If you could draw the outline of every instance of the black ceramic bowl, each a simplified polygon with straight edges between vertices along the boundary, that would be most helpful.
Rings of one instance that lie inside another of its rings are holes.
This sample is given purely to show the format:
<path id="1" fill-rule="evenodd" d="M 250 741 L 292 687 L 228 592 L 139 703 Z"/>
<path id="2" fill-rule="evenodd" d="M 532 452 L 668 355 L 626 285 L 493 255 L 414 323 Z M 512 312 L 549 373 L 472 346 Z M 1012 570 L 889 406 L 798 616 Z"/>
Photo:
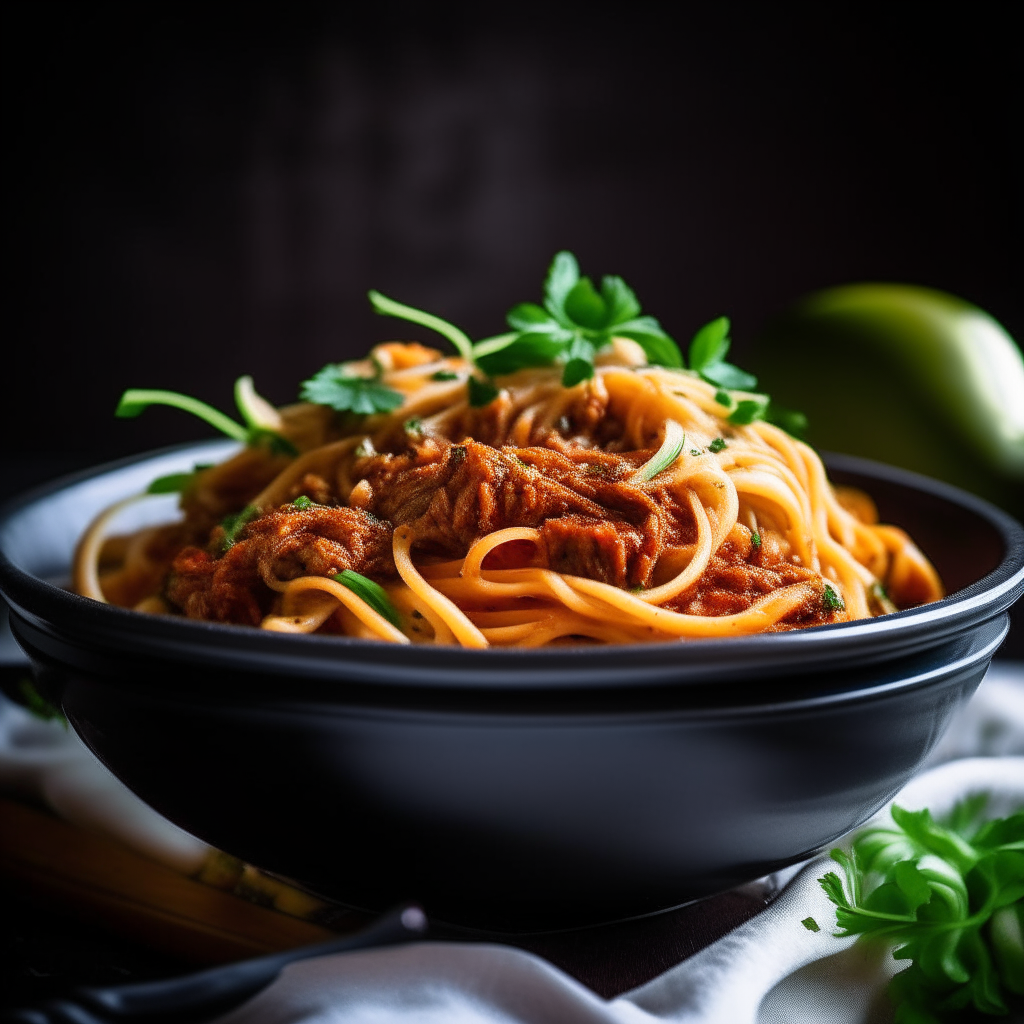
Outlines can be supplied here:
<path id="1" fill-rule="evenodd" d="M 161 475 L 227 454 L 226 446 L 203 444 L 137 459 L 52 485 L 10 505 L 0 524 L 0 586 L 11 607 L 11 625 L 45 687 L 89 746 L 117 776 L 167 817 L 216 846 L 354 906 L 375 910 L 413 898 L 438 919 L 497 930 L 557 928 L 655 912 L 730 886 L 806 857 L 864 821 L 914 774 L 954 713 L 975 689 L 1007 629 L 1007 609 L 1024 589 L 1024 529 L 997 509 L 961 491 L 897 470 L 850 458 L 829 459 L 832 479 L 861 486 L 874 496 L 884 518 L 906 527 L 936 564 L 953 596 L 939 603 L 874 620 L 750 638 L 608 648 L 474 651 L 389 645 L 330 637 L 300 637 L 138 614 L 86 600 L 61 589 L 77 537 L 96 510 Z"/>

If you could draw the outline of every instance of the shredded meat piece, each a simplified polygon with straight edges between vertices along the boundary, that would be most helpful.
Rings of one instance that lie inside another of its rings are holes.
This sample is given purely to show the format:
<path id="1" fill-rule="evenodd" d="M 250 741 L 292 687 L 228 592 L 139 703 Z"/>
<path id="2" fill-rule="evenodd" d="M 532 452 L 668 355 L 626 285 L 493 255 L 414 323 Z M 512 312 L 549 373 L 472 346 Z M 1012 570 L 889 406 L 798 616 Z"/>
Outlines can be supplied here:
<path id="1" fill-rule="evenodd" d="M 539 552 L 527 540 L 490 553 L 487 568 L 526 565 L 538 556 L 552 569 L 622 587 L 651 587 L 658 560 L 669 555 L 659 571 L 663 575 L 678 547 L 695 543 L 698 533 L 691 509 L 667 489 L 645 489 L 628 483 L 632 474 L 652 452 L 615 453 L 574 444 L 550 434 L 544 447 L 495 448 L 469 438 L 457 445 L 442 438 L 425 437 L 397 452 L 368 455 L 354 465 L 350 508 L 320 504 L 301 510 L 289 505 L 261 515 L 242 529 L 236 542 L 222 554 L 224 530 L 214 528 L 208 549 L 186 546 L 174 559 L 164 596 L 191 618 L 256 625 L 273 609 L 276 591 L 267 583 L 305 575 L 332 576 L 347 568 L 379 580 L 395 574 L 390 540 L 394 526 L 411 525 L 419 551 L 460 558 L 479 537 L 508 527 L 523 526 L 539 529 Z M 815 594 L 774 628 L 786 630 L 833 621 L 839 616 L 824 607 L 818 573 L 787 561 L 783 552 L 763 544 L 754 549 L 743 531 L 722 546 L 696 584 L 664 606 L 684 613 L 717 616 L 744 611 L 761 597 L 793 583 L 816 581 Z M 309 473 L 295 484 L 296 489 L 323 503 L 336 500 L 329 482 Z"/>
<path id="2" fill-rule="evenodd" d="M 769 565 L 750 563 L 732 543 L 726 543 L 713 555 L 707 568 L 693 587 L 665 603 L 664 607 L 687 614 L 717 616 L 733 614 L 746 610 L 760 598 L 781 588 L 801 582 L 816 582 L 815 595 L 773 627 L 772 632 L 825 624 L 839 619 L 836 611 L 826 609 L 822 599 L 821 577 L 813 570 L 781 560 Z"/>
<path id="3" fill-rule="evenodd" d="M 619 455 L 587 449 L 559 452 L 546 448 L 495 448 L 470 440 L 456 446 L 437 438 L 426 438 L 407 453 L 369 457 L 355 469 L 367 483 L 352 494 L 352 501 L 397 525 L 411 525 L 419 544 L 432 552 L 458 557 L 480 536 L 512 526 L 540 528 L 542 545 L 552 568 L 622 586 L 647 586 L 664 545 L 694 542 L 696 531 L 690 509 L 679 506 L 671 495 L 646 492 L 625 479 L 646 457 L 644 452 Z"/>
<path id="4" fill-rule="evenodd" d="M 191 618 L 255 625 L 269 612 L 275 591 L 265 583 L 267 579 L 288 580 L 301 575 L 332 576 L 348 568 L 377 579 L 395 574 L 391 553 L 391 527 L 358 509 L 315 506 L 302 510 L 287 506 L 257 517 L 241 531 L 241 538 L 220 556 L 214 552 L 223 544 L 223 530 L 215 529 L 210 551 L 191 546 L 182 550 L 174 560 L 164 597 Z"/>

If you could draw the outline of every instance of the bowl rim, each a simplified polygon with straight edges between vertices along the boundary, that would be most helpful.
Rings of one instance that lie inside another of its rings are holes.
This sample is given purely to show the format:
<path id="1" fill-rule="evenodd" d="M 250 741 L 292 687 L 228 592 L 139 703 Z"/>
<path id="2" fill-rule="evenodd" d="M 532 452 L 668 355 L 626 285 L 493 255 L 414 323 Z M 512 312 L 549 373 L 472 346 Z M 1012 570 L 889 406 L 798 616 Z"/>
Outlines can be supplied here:
<path id="1" fill-rule="evenodd" d="M 200 456 L 224 441 L 189 443 L 141 453 L 65 476 L 27 491 L 0 507 L 0 592 L 15 615 L 70 656 L 100 652 L 133 658 L 159 656 L 164 662 L 229 671 L 392 686 L 438 689 L 593 690 L 661 686 L 808 671 L 829 666 L 877 663 L 935 646 L 1004 613 L 1024 591 L 1024 527 L 1009 515 L 976 495 L 910 471 L 853 456 L 821 453 L 829 471 L 848 472 L 913 489 L 957 505 L 987 521 L 1004 541 L 1004 558 L 990 573 L 937 602 L 886 616 L 786 632 L 719 639 L 585 647 L 469 649 L 447 645 L 395 645 L 347 637 L 282 635 L 247 627 L 164 616 L 147 616 L 73 594 L 18 567 L 1 545 L 6 527 L 27 509 L 87 481 L 113 475 L 166 456 Z"/>

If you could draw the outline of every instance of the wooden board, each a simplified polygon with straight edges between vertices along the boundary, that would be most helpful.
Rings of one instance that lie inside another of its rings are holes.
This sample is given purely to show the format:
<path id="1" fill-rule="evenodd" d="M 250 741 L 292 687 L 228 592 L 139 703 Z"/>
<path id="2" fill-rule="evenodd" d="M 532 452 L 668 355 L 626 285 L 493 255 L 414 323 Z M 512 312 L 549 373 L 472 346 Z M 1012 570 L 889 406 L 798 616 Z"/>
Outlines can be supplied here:
<path id="1" fill-rule="evenodd" d="M 0 797 L 0 872 L 45 900 L 169 954 L 200 964 L 216 964 L 323 941 L 335 935 L 334 931 L 251 902 L 178 873 L 104 837 L 89 833 L 40 810 Z"/>

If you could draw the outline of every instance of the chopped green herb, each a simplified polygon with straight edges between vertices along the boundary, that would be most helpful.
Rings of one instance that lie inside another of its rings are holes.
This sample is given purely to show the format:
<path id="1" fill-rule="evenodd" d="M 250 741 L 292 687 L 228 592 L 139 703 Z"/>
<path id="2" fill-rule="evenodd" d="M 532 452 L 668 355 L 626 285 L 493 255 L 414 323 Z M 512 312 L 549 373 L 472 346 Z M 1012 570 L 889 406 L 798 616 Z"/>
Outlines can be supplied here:
<path id="1" fill-rule="evenodd" d="M 673 464 L 679 456 L 685 443 L 685 434 L 681 425 L 672 420 L 667 420 L 665 426 L 665 433 L 663 441 L 659 449 L 653 457 L 633 474 L 631 480 L 638 482 L 645 482 L 650 480 Z"/>
<path id="2" fill-rule="evenodd" d="M 726 362 L 725 358 L 731 345 L 729 337 L 730 319 L 724 316 L 711 321 L 698 330 L 691 342 L 688 355 L 691 369 L 700 374 L 704 379 L 720 388 L 748 391 L 756 387 L 757 378 Z"/>
<path id="3" fill-rule="evenodd" d="M 272 405 L 255 391 L 253 378 L 249 375 L 244 375 L 235 380 L 234 395 L 237 408 L 250 431 L 254 431 L 276 433 L 281 424 L 281 416 Z"/>
<path id="4" fill-rule="evenodd" d="M 557 361 L 564 362 L 563 385 L 570 387 L 593 376 L 594 354 L 617 337 L 630 338 L 641 346 L 651 364 L 682 368 L 683 361 L 677 345 L 653 317 L 640 315 L 640 305 L 634 293 L 620 277 L 604 276 L 599 291 L 589 278 L 580 276 L 578 264 L 572 253 L 564 251 L 557 254 L 551 264 L 544 287 L 544 304 L 520 303 L 507 314 L 507 322 L 513 331 L 479 342 L 472 351 L 478 367 L 490 375 L 509 373 L 525 367 L 549 365 Z"/>
<path id="5" fill-rule="evenodd" d="M 736 407 L 728 417 L 729 422 L 738 425 L 747 425 L 762 417 L 768 406 L 768 400 L 765 396 L 754 399 L 745 399 L 738 402 Z"/>
<path id="6" fill-rule="evenodd" d="M 753 532 L 751 535 L 751 543 L 754 548 L 760 548 L 762 541 L 761 537 L 759 533 Z"/>
<path id="7" fill-rule="evenodd" d="M 890 614 L 895 613 L 899 610 L 889 596 L 885 587 L 879 582 L 875 582 L 869 590 L 873 598 L 882 609 L 884 614 Z"/>
<path id="8" fill-rule="evenodd" d="M 959 803 L 945 821 L 935 822 L 928 810 L 910 812 L 894 804 L 891 811 L 893 824 L 864 829 L 853 841 L 851 852 L 832 850 L 832 858 L 841 866 L 843 877 L 829 871 L 819 882 L 835 907 L 839 937 L 854 935 L 883 940 L 894 946 L 894 959 L 911 961 L 911 965 L 893 978 L 888 991 L 896 1007 L 894 1020 L 911 1024 L 936 1024 L 951 1011 L 971 1009 L 1000 1017 L 1024 1005 L 1024 856 L 1024 811 L 981 824 L 985 795 Z"/>
<path id="9" fill-rule="evenodd" d="M 178 493 L 187 489 L 195 479 L 195 473 L 179 473 L 164 476 L 154 479 L 146 488 L 146 494 L 161 494 Z"/>
<path id="10" fill-rule="evenodd" d="M 429 313 L 397 302 L 372 289 L 368 294 L 372 306 L 377 313 L 402 319 L 424 326 L 441 334 L 451 342 L 461 356 L 469 362 L 473 361 L 473 345 L 468 336 L 453 324 Z"/>
<path id="11" fill-rule="evenodd" d="M 166 405 L 191 413 L 233 439 L 242 442 L 248 441 L 248 430 L 205 402 L 173 391 L 140 389 L 128 389 L 122 394 L 114 415 L 121 418 L 134 418 L 151 405 Z"/>
<path id="12" fill-rule="evenodd" d="M 316 505 L 307 495 L 301 495 L 293 500 L 292 505 L 299 510 L 305 510 Z"/>
<path id="13" fill-rule="evenodd" d="M 339 412 L 351 412 L 357 415 L 366 415 L 389 412 L 399 407 L 404 400 L 401 393 L 381 384 L 378 379 L 352 375 L 345 364 L 328 364 L 300 386 L 300 398 L 305 401 L 331 408 Z"/>
<path id="14" fill-rule="evenodd" d="M 379 584 L 352 570 L 347 569 L 332 577 L 335 581 L 348 588 L 375 611 L 398 629 L 401 625 L 399 613 L 385 591 Z"/>
<path id="15" fill-rule="evenodd" d="M 690 449 L 690 455 L 695 457 L 700 455 L 702 453 L 697 449 Z"/>
<path id="16" fill-rule="evenodd" d="M 814 918 L 809 916 L 801 921 L 801 924 L 808 930 L 812 932 L 819 932 L 820 928 Z"/>
<path id="17" fill-rule="evenodd" d="M 406 434 L 417 436 L 423 434 L 423 422 L 421 418 L 417 417 L 411 417 L 404 422 L 403 426 Z"/>
<path id="18" fill-rule="evenodd" d="M 482 407 L 489 404 L 498 397 L 499 391 L 494 385 L 487 381 L 483 381 L 471 376 L 467 381 L 469 404 L 473 407 Z"/>
<path id="19" fill-rule="evenodd" d="M 727 447 L 726 441 L 723 438 L 719 437 L 713 440 L 708 446 L 708 450 L 713 453 L 719 453 Z"/>
<path id="20" fill-rule="evenodd" d="M 151 405 L 164 405 L 180 409 L 196 416 L 234 440 L 253 446 L 269 443 L 275 454 L 297 455 L 297 451 L 289 441 L 274 430 L 258 425 L 243 426 L 201 400 L 172 391 L 140 389 L 128 389 L 122 394 L 114 415 L 121 418 L 134 418 Z"/>
<path id="21" fill-rule="evenodd" d="M 439 381 L 450 381 L 458 379 L 459 374 L 453 371 L 447 370 L 437 370 L 431 377 L 432 380 Z"/>
<path id="22" fill-rule="evenodd" d="M 644 592 L 646 588 L 640 585 L 629 588 L 629 593 L 634 595 L 639 594 Z"/>
<path id="23" fill-rule="evenodd" d="M 236 543 L 239 535 L 245 526 L 259 514 L 259 509 L 253 505 L 246 505 L 239 513 L 227 516 L 221 523 L 224 531 L 222 550 L 226 551 Z"/>
<path id="24" fill-rule="evenodd" d="M 298 450 L 289 440 L 279 433 L 273 430 L 257 427 L 251 427 L 248 431 L 248 442 L 250 446 L 260 446 L 264 445 L 269 448 L 272 454 L 289 456 L 294 457 L 298 455 Z"/>
<path id="25" fill-rule="evenodd" d="M 33 681 L 27 678 L 20 680 L 18 688 L 22 696 L 25 708 L 35 717 L 44 721 L 58 721 L 66 730 L 68 727 L 67 720 L 60 708 L 56 706 L 40 694 Z"/>
<path id="26" fill-rule="evenodd" d="M 595 347 L 589 340 L 578 338 L 571 343 L 567 353 L 567 359 L 563 372 L 562 383 L 564 387 L 571 387 L 593 377 L 595 373 L 594 363 Z"/>
<path id="27" fill-rule="evenodd" d="M 734 404 L 732 396 L 727 392 L 723 390 L 718 390 L 715 395 L 715 401 L 719 404 L 729 408 Z"/>
<path id="28" fill-rule="evenodd" d="M 844 610 L 845 606 L 842 596 L 832 584 L 826 581 L 823 588 L 822 603 L 824 607 L 827 611 L 840 611 Z"/>

